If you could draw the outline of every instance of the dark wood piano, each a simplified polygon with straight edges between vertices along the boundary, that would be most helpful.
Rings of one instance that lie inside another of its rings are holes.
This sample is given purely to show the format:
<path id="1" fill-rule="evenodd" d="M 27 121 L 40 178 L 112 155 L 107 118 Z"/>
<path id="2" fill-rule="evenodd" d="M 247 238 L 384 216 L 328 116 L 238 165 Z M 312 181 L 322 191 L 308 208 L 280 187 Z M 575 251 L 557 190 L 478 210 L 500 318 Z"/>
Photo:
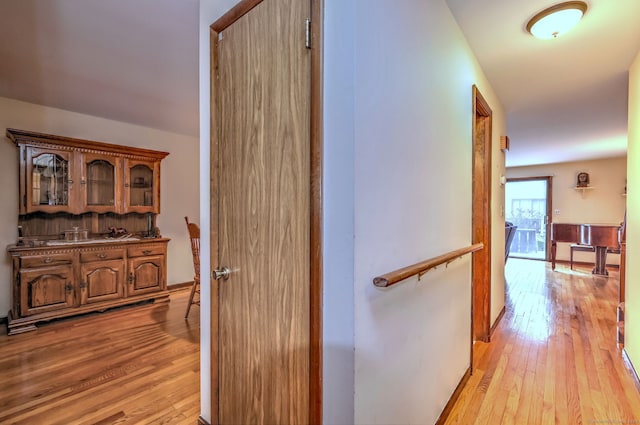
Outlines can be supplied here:
<path id="1" fill-rule="evenodd" d="M 620 225 L 552 223 L 551 230 L 551 249 L 552 269 L 555 270 L 557 243 L 560 242 L 572 243 L 591 246 L 595 247 L 596 259 L 595 266 L 591 273 L 601 275 L 609 275 L 606 266 L 606 255 L 608 249 L 620 249 Z"/>

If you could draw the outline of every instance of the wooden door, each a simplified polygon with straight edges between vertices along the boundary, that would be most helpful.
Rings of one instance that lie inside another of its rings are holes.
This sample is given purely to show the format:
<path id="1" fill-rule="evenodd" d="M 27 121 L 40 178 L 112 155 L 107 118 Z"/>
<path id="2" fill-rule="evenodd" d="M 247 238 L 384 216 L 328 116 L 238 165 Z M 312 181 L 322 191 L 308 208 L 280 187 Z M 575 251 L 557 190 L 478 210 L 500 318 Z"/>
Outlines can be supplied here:
<path id="1" fill-rule="evenodd" d="M 158 255 L 149 255 L 149 256 L 129 258 L 128 263 L 128 289 L 127 296 L 132 296 L 162 290 L 165 288 L 164 277 L 164 256 Z"/>
<path id="2" fill-rule="evenodd" d="M 80 304 L 85 304 L 105 301 L 122 298 L 124 294 L 124 287 L 125 265 L 122 259 L 86 263 L 81 265 L 80 300 Z"/>
<path id="3" fill-rule="evenodd" d="M 72 265 L 68 264 L 66 265 L 59 265 L 46 268 L 20 270 L 19 274 L 20 294 L 20 316 L 26 316 L 58 310 L 74 307 L 75 300 L 74 273 Z"/>
<path id="4" fill-rule="evenodd" d="M 212 350 L 212 361 L 219 360 L 213 374 L 212 393 L 219 398 L 213 402 L 212 422 L 225 423 L 301 424 L 310 422 L 310 204 L 310 155 L 310 76 L 311 54 L 305 46 L 305 20 L 310 17 L 310 2 L 297 0 L 263 0 L 229 24 L 222 27 L 212 43 L 216 74 L 212 75 L 214 91 L 212 120 L 217 131 L 212 149 L 213 194 L 212 207 L 212 256 L 212 267 L 228 267 L 231 271 L 228 279 L 218 281 L 218 299 L 212 302 L 213 313 L 218 301 L 218 335 L 211 338 L 219 343 Z"/>

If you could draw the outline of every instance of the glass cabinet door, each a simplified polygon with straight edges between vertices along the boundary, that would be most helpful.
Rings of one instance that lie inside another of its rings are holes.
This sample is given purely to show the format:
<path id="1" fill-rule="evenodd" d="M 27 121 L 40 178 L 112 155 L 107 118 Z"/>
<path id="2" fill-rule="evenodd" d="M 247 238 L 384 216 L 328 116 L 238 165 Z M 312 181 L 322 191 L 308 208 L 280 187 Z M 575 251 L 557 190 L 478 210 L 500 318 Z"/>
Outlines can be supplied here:
<path id="1" fill-rule="evenodd" d="M 70 206 L 72 180 L 71 175 L 71 153 L 63 151 L 49 151 L 38 149 L 32 149 L 28 152 L 27 165 L 27 180 L 28 188 L 26 196 L 26 203 L 27 211 L 62 211 L 69 210 Z"/>
<path id="2" fill-rule="evenodd" d="M 103 206 L 110 205 L 114 205 L 115 201 L 115 167 L 109 162 L 102 160 L 95 160 L 87 164 L 87 205 L 94 205 Z"/>
<path id="3" fill-rule="evenodd" d="M 84 154 L 82 161 L 82 183 L 84 188 L 83 193 L 83 209 L 88 211 L 97 212 L 117 212 L 119 207 L 117 184 L 116 182 L 120 180 L 119 162 L 117 158 L 105 155 Z"/>
<path id="4" fill-rule="evenodd" d="M 126 208 L 128 211 L 141 212 L 158 212 L 158 195 L 157 178 L 159 171 L 156 163 L 143 161 L 128 161 L 126 168 L 127 175 L 126 194 Z"/>

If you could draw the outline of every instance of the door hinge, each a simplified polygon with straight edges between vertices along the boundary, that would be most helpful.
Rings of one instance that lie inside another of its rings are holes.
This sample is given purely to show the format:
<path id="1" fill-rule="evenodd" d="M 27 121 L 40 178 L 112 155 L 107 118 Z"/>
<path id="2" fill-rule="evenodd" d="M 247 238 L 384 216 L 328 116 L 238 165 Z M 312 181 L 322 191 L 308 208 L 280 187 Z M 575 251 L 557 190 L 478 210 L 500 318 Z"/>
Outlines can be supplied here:
<path id="1" fill-rule="evenodd" d="M 306 25 L 305 32 L 305 45 L 307 49 L 311 49 L 311 20 L 306 18 L 305 23 L 305 27 Z"/>

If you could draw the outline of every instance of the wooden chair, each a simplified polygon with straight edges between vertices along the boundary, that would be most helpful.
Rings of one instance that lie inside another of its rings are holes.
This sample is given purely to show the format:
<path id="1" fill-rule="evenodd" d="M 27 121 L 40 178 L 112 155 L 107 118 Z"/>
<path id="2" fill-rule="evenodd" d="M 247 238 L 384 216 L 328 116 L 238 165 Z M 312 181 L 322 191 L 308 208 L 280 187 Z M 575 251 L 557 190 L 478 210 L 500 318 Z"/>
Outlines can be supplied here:
<path id="1" fill-rule="evenodd" d="M 194 223 L 190 223 L 188 217 L 184 216 L 189 234 L 193 259 L 194 269 L 195 274 L 193 283 L 190 294 L 186 312 L 185 319 L 188 318 L 191 306 L 194 304 L 200 305 L 200 230 L 198 225 Z M 197 292 L 197 297 L 194 296 Z"/>

